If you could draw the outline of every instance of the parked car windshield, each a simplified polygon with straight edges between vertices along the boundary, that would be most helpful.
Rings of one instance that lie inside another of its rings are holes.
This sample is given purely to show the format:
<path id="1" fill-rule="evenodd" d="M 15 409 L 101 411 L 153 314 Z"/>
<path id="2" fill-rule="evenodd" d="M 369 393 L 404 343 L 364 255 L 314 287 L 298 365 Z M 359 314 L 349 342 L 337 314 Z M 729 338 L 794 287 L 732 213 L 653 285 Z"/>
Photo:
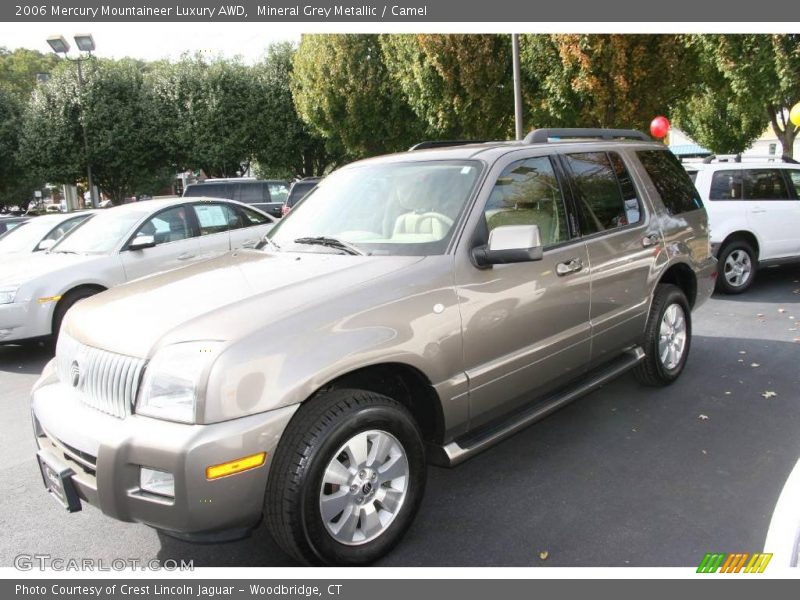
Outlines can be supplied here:
<path id="1" fill-rule="evenodd" d="M 106 254 L 110 252 L 125 238 L 130 234 L 132 227 L 151 211 L 150 209 L 133 210 L 126 208 L 119 211 L 114 208 L 107 209 L 80 225 L 51 249 L 53 253 Z"/>
<path id="2" fill-rule="evenodd" d="M 326 178 L 269 233 L 270 240 L 285 250 L 308 252 L 338 251 L 334 248 L 295 242 L 304 238 L 333 238 L 355 247 L 365 254 L 384 255 L 422 255 L 443 254 L 454 232 L 455 224 L 463 211 L 481 171 L 481 163 L 474 161 L 430 161 L 386 164 L 369 164 L 344 169 Z"/>
<path id="3" fill-rule="evenodd" d="M 0 252 L 5 253 L 29 252 L 47 236 L 52 239 L 58 239 L 68 231 L 77 221 L 78 215 L 72 215 L 70 219 L 60 215 L 36 217 L 27 222 L 25 227 L 17 227 L 0 238 Z M 59 232 L 59 224 L 61 224 L 61 228 Z"/>

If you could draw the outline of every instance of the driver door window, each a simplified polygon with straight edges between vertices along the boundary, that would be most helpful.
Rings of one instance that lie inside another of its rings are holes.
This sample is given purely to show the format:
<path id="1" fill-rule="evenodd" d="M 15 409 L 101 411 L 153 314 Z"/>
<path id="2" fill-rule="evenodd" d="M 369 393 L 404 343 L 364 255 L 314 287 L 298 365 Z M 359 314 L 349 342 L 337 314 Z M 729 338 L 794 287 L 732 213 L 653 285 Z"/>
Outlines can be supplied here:
<path id="1" fill-rule="evenodd" d="M 543 245 L 547 247 L 567 241 L 569 236 L 564 202 L 554 169 L 548 157 L 535 157 L 513 163 L 504 170 L 498 179 L 487 202 L 484 213 L 489 231 L 499 226 L 510 225 L 538 225 Z"/>

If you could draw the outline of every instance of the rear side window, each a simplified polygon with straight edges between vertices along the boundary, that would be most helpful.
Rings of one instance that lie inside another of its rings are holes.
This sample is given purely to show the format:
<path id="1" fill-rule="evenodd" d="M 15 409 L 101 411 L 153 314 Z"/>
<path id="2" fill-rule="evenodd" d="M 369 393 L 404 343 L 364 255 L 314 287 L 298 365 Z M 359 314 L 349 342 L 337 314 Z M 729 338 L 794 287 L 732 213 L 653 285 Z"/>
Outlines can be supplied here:
<path id="1" fill-rule="evenodd" d="M 200 233 L 202 236 L 220 233 L 243 226 L 241 217 L 227 205 L 221 204 L 200 204 L 194 206 L 200 229 Z"/>
<path id="2" fill-rule="evenodd" d="M 742 181 L 743 189 L 743 198 L 746 200 L 785 200 L 789 199 L 789 193 L 784 179 L 780 170 L 776 169 L 747 169 L 743 171 Z"/>
<path id="3" fill-rule="evenodd" d="M 581 225 L 581 231 L 584 235 L 613 229 L 638 222 L 641 218 L 641 213 L 633 184 L 619 156 L 615 155 L 613 159 L 605 152 L 595 152 L 564 155 L 576 189 Z"/>
<path id="4" fill-rule="evenodd" d="M 703 204 L 689 176 L 676 157 L 667 150 L 648 150 L 637 152 L 637 156 L 647 172 L 652 182 L 659 194 L 668 213 L 674 215 L 702 208 Z"/>
<path id="5" fill-rule="evenodd" d="M 242 183 L 238 185 L 238 200 L 244 203 L 260 203 L 269 201 L 269 196 L 266 185 L 261 182 L 254 182 L 250 183 Z"/>
<path id="6" fill-rule="evenodd" d="M 289 192 L 288 185 L 281 183 L 269 183 L 268 186 L 270 198 L 270 201 L 274 203 L 284 203 L 288 197 Z"/>
<path id="7" fill-rule="evenodd" d="M 229 199 L 233 199 L 233 186 L 226 183 L 202 183 L 188 186 L 184 192 L 184 197 L 208 197 Z"/>
<path id="8" fill-rule="evenodd" d="M 713 201 L 718 200 L 742 200 L 742 172 L 739 170 L 721 170 L 713 173 L 709 195 L 709 199 Z"/>
<path id="9" fill-rule="evenodd" d="M 286 205 L 291 208 L 313 189 L 317 186 L 317 182 L 298 182 L 293 185 L 287 198 Z"/>
<path id="10" fill-rule="evenodd" d="M 271 222 L 268 217 L 254 210 L 242 207 L 237 207 L 240 212 L 242 213 L 245 227 L 267 224 Z"/>

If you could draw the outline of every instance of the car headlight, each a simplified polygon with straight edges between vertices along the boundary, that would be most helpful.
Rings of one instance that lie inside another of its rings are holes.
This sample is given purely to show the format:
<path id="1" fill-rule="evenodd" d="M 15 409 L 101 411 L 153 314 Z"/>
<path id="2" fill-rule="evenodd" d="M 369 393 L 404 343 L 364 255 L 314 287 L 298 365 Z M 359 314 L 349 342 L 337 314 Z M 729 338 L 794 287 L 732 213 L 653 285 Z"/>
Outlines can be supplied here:
<path id="1" fill-rule="evenodd" d="M 0 305 L 5 304 L 9 304 L 14 302 L 18 289 L 17 287 L 13 288 L 0 288 Z"/>
<path id="2" fill-rule="evenodd" d="M 198 389 L 205 382 L 211 364 L 218 354 L 222 342 L 210 341 L 180 343 L 167 346 L 157 351 L 146 367 L 135 410 L 139 414 L 167 420 L 189 423 L 195 423 L 195 409 Z"/>

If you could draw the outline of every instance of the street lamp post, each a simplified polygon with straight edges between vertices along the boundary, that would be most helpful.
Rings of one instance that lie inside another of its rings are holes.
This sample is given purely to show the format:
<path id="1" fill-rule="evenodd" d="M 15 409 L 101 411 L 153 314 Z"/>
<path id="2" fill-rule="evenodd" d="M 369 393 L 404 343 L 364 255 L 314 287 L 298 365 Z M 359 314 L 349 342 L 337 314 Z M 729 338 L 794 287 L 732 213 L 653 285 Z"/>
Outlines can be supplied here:
<path id="1" fill-rule="evenodd" d="M 92 58 L 92 53 L 95 49 L 95 44 L 91 34 L 75 34 L 74 40 L 80 52 L 86 54 L 80 54 L 76 59 L 68 56 L 70 45 L 62 35 L 47 37 L 47 42 L 56 54 L 62 54 L 64 58 L 77 64 L 77 71 L 79 87 L 81 95 L 82 131 L 83 142 L 87 165 L 87 177 L 91 201 L 93 209 L 100 207 L 93 182 L 91 161 L 89 155 L 89 145 L 82 96 L 84 82 L 81 63 Z"/>
<path id="2" fill-rule="evenodd" d="M 512 34 L 512 64 L 514 92 L 515 122 L 515 136 L 516 140 L 522 140 L 523 136 L 523 111 L 521 85 L 520 62 L 519 34 Z"/>

